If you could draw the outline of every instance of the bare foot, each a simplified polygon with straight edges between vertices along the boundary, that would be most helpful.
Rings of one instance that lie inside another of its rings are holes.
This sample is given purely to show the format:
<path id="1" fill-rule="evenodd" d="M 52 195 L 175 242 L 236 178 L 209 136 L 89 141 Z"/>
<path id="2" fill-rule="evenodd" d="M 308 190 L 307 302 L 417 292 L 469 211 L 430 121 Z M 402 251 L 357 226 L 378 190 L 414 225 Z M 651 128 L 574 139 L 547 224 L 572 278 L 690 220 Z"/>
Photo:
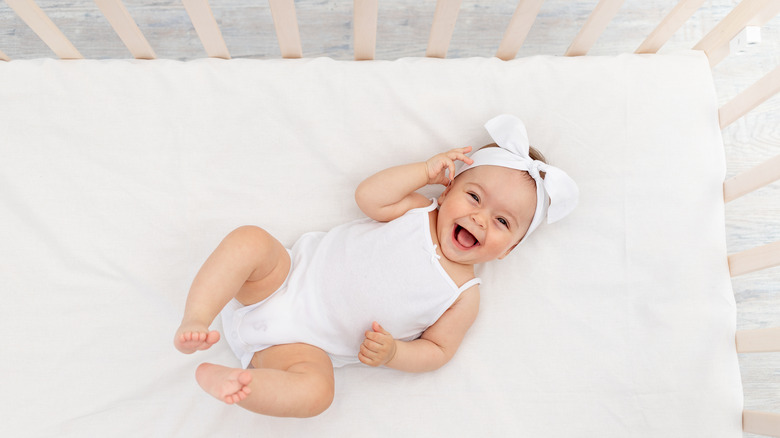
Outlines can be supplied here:
<path id="1" fill-rule="evenodd" d="M 252 392 L 248 386 L 252 380 L 252 376 L 250 372 L 242 369 L 230 368 L 218 365 L 207 363 L 203 363 L 196 369 L 196 379 L 200 386 L 207 392 L 216 398 L 228 404 L 232 404 L 237 403 L 245 399 Z"/>
<path id="2" fill-rule="evenodd" d="M 200 324 L 188 324 L 182 323 L 175 335 L 174 340 L 174 344 L 177 349 L 183 353 L 190 354 L 200 350 L 206 350 L 220 340 L 220 334 L 216 331 L 209 331 L 207 326 Z"/>

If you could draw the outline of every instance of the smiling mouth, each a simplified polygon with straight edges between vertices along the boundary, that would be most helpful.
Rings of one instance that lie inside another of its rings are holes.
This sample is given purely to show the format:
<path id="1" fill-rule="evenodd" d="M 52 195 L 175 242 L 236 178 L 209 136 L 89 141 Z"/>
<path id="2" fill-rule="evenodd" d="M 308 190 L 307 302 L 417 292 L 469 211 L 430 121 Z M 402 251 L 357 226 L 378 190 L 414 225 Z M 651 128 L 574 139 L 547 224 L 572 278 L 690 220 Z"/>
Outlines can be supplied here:
<path id="1" fill-rule="evenodd" d="M 480 245 L 475 236 L 467 230 L 459 225 L 456 224 L 453 233 L 453 240 L 460 249 L 466 250 Z"/>

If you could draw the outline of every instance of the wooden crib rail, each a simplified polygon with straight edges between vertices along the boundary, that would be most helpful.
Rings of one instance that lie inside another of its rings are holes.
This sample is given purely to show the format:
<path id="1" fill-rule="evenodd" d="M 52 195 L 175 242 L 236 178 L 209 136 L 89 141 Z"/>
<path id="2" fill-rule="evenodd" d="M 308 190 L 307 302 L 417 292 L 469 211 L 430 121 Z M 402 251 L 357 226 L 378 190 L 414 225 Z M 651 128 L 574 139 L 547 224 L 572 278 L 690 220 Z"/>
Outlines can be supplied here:
<path id="1" fill-rule="evenodd" d="M 719 109 L 720 126 L 723 129 L 776 94 L 780 93 L 780 65 Z M 724 199 L 726 203 L 780 179 L 780 156 L 777 156 L 747 171 L 741 173 L 724 182 Z"/>
<path id="2" fill-rule="evenodd" d="M 747 25 L 763 25 L 780 12 L 780 0 L 743 0 L 693 48 L 706 52 L 713 67 L 729 53 L 729 42 Z M 61 59 L 79 59 L 83 57 L 58 28 L 32 0 L 5 0 L 17 14 Z M 155 53 L 120 0 L 94 0 L 135 58 L 154 59 Z M 209 57 L 230 59 L 229 52 L 207 0 L 181 0 Z M 545 0 L 518 0 L 518 5 L 495 54 L 499 59 L 508 60 L 514 58 L 525 40 Z M 293 0 L 268 0 L 281 52 L 282 58 L 299 58 L 303 56 L 300 36 Z M 600 0 L 577 35 L 566 50 L 565 56 L 586 55 L 621 7 L 624 0 Z M 376 27 L 378 0 L 354 0 L 354 54 L 356 60 L 374 60 L 376 42 Z M 426 52 L 428 57 L 445 57 L 449 46 L 462 0 L 438 0 Z M 681 0 L 637 49 L 635 53 L 654 53 L 703 5 L 703 0 Z M 0 52 L 0 60 L 10 60 Z"/>
<path id="3" fill-rule="evenodd" d="M 771 328 L 747 330 L 739 330 L 736 334 L 736 347 L 738 353 L 780 352 L 780 326 Z"/>
<path id="4" fill-rule="evenodd" d="M 720 127 L 724 128 L 732 123 L 780 91 L 780 66 L 779 66 L 759 80 L 722 107 L 719 111 Z"/>
<path id="5" fill-rule="evenodd" d="M 363 60 L 371 60 L 375 58 L 378 5 L 378 0 L 354 0 L 353 17 L 353 33 L 354 59 L 358 61 Z"/>
<path id="6" fill-rule="evenodd" d="M 303 56 L 299 29 L 293 0 L 269 0 L 270 7 L 281 52 L 283 58 L 300 58 Z"/>
<path id="7" fill-rule="evenodd" d="M 617 13 L 618 9 L 622 6 L 624 0 L 600 0 L 582 28 L 566 51 L 564 56 L 578 56 L 585 55 L 595 43 L 598 38 L 606 28 L 609 23 Z"/>
<path id="8" fill-rule="evenodd" d="M 775 11 L 778 1 L 776 0 L 743 0 L 697 44 L 693 48 L 696 50 L 703 50 L 707 55 L 713 67 L 723 60 L 729 53 L 729 43 L 743 28 L 758 18 L 769 19 L 767 11 Z"/>
<path id="9" fill-rule="evenodd" d="M 735 176 L 724 182 L 724 201 L 729 202 L 780 179 L 780 155 L 779 155 L 753 168 L 743 172 Z"/>
<path id="10" fill-rule="evenodd" d="M 681 0 L 662 21 L 640 45 L 635 52 L 639 54 L 646 53 L 656 53 L 683 25 L 702 5 L 705 0 Z"/>
<path id="11" fill-rule="evenodd" d="M 774 413 L 745 410 L 743 413 L 743 431 L 749 433 L 775 437 L 780 437 L 780 414 Z"/>
<path id="12" fill-rule="evenodd" d="M 62 59 L 83 59 L 83 57 L 75 47 L 41 9 L 33 0 L 6 0 L 6 2 L 23 21 L 43 40 L 46 45 L 50 47 L 55 54 Z M 4 60 L 9 60 L 6 55 Z"/>
<path id="13" fill-rule="evenodd" d="M 729 255 L 728 260 L 731 278 L 741 275 L 778 266 L 780 266 L 780 241 L 771 243 Z"/>
<path id="14" fill-rule="evenodd" d="M 209 57 L 231 59 L 230 55 L 221 32 L 211 10 L 207 0 L 181 0 L 205 49 Z"/>
<path id="15" fill-rule="evenodd" d="M 121 0 L 95 0 L 96 4 L 107 19 L 122 41 L 136 59 L 156 59 L 155 53 L 139 28 L 128 12 Z"/>
<path id="16" fill-rule="evenodd" d="M 426 56 L 430 57 L 445 58 L 454 30 L 457 17 L 462 0 L 437 0 L 426 53 Z"/>
<path id="17" fill-rule="evenodd" d="M 503 60 L 508 60 L 512 59 L 516 56 L 523 44 L 540 10 L 544 0 L 527 0 L 520 1 L 505 32 L 495 56 Z"/>

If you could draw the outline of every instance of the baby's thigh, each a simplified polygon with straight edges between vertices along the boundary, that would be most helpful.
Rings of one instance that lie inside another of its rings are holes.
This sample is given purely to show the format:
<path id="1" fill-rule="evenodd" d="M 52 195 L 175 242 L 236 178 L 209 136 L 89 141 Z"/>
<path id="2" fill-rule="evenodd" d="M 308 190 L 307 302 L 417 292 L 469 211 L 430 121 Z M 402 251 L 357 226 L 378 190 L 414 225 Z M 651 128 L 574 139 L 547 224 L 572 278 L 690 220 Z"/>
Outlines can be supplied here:
<path id="1" fill-rule="evenodd" d="M 320 406 L 324 410 L 332 403 L 335 387 L 333 366 L 329 357 L 325 351 L 317 347 L 303 343 L 293 343 L 273 346 L 254 354 L 251 364 L 256 368 L 274 369 L 292 373 L 300 379 L 300 384 L 305 390 L 308 398 L 312 398 L 314 403 Z"/>
<path id="2" fill-rule="evenodd" d="M 236 294 L 236 299 L 242 304 L 246 306 L 259 302 L 267 298 L 283 285 L 291 268 L 291 258 L 286 248 L 276 239 L 260 227 L 246 226 L 233 231 L 230 236 L 240 245 L 245 247 L 246 251 L 241 251 L 242 257 L 248 257 L 254 269 Z"/>

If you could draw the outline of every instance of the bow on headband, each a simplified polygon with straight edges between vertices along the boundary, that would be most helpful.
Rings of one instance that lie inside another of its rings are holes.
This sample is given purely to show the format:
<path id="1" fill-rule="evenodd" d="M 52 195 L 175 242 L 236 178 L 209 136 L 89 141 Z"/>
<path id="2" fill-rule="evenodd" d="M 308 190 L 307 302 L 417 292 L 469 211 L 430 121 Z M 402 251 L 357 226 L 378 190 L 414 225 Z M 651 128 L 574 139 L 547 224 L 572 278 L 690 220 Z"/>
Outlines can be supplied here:
<path id="1" fill-rule="evenodd" d="M 475 163 L 463 167 L 456 172 L 456 176 L 468 169 L 482 165 L 493 165 L 511 168 L 528 172 L 536 183 L 537 197 L 537 206 L 530 226 L 521 243 L 538 227 L 547 215 L 547 223 L 553 223 L 567 216 L 577 205 L 579 193 L 576 183 L 561 169 L 533 159 L 529 155 L 529 142 L 526 129 L 522 121 L 513 115 L 500 115 L 488 121 L 484 126 L 499 148 L 483 148 L 470 155 Z M 545 178 L 541 177 L 540 172 L 545 172 Z"/>

